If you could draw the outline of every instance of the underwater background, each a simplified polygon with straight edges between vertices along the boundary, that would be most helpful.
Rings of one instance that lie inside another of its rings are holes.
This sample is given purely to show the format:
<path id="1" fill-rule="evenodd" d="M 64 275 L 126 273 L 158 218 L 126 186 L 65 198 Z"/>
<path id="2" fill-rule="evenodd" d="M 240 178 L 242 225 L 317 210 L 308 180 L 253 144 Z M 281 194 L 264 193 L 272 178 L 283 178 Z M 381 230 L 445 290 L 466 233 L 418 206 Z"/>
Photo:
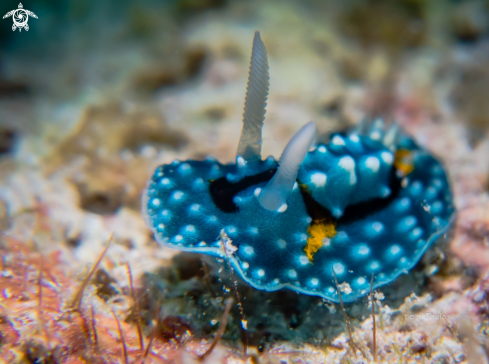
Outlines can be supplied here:
<path id="1" fill-rule="evenodd" d="M 38 17 L 28 17 L 29 30 L 12 30 L 12 16 L 0 20 L 0 224 L 1 228 L 0 317 L 0 358 L 15 363 L 143 363 L 488 363 L 489 351 L 489 159 L 489 2 L 476 0 L 264 1 L 211 0 L 139 1 L 38 1 L 21 3 Z M 288 141 L 304 123 L 315 120 L 319 141 L 327 142 L 332 133 L 356 127 L 362 120 L 380 117 L 399 126 L 443 165 L 452 193 L 457 218 L 449 229 L 412 270 L 373 292 L 375 325 L 369 295 L 343 305 L 289 290 L 266 292 L 250 287 L 222 262 L 158 245 L 141 216 L 141 196 L 156 167 L 177 160 L 202 160 L 211 155 L 222 163 L 234 163 L 239 143 L 253 32 L 259 31 L 268 54 L 270 86 L 261 155 L 279 158 Z M 1 16 L 19 7 L 17 1 L 1 1 Z"/>

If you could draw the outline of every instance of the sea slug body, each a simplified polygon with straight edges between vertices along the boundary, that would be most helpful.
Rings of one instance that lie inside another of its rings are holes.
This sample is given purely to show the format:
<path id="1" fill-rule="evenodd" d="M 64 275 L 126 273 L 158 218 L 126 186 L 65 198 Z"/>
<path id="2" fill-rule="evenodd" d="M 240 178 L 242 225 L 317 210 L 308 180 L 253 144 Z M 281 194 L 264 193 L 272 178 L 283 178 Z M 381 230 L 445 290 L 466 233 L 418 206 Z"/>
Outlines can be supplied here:
<path id="1" fill-rule="evenodd" d="M 222 164 L 212 158 L 202 161 L 175 161 L 157 168 L 144 191 L 142 212 L 157 241 L 163 245 L 186 251 L 201 253 L 228 259 L 242 278 L 256 289 L 272 291 L 287 287 L 301 293 L 320 296 L 335 302 L 339 300 L 333 277 L 333 269 L 339 282 L 348 284 L 352 289 L 342 294 L 343 301 L 350 302 L 370 293 L 370 278 L 374 275 L 374 288 L 387 284 L 413 268 L 433 242 L 448 229 L 454 211 L 451 192 L 446 175 L 440 163 L 426 151 L 418 147 L 412 138 L 395 126 L 385 132 L 381 121 L 374 122 L 367 133 L 334 134 L 328 144 L 314 145 L 314 124 L 310 123 L 303 127 L 290 142 L 278 162 L 272 157 L 261 160 L 261 127 L 263 123 L 268 92 L 268 66 L 265 49 L 259 35 L 255 34 L 242 133 L 235 164 Z M 223 249 L 223 239 L 233 249 Z"/>

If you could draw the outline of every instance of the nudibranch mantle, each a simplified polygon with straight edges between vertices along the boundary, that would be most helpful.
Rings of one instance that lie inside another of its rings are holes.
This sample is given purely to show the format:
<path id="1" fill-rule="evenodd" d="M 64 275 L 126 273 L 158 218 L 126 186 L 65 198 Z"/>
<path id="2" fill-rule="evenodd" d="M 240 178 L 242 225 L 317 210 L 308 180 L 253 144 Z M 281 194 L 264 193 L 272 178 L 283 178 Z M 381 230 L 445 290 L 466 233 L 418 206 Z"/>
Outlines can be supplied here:
<path id="1" fill-rule="evenodd" d="M 257 289 L 274 291 L 285 287 L 309 295 L 316 295 L 335 302 L 339 301 L 332 270 L 343 287 L 350 287 L 342 291 L 342 299 L 348 303 L 370 293 L 370 278 L 374 275 L 374 289 L 389 283 L 415 266 L 427 249 L 448 228 L 454 211 L 451 193 L 446 175 L 440 163 L 426 151 L 418 147 L 409 135 L 401 133 L 398 127 L 385 132 L 378 127 L 383 123 L 375 122 L 366 134 L 354 132 L 348 135 L 335 134 L 327 144 L 318 144 L 310 151 L 313 124 L 309 123 L 291 140 L 278 163 L 272 156 L 261 161 L 261 130 L 268 91 L 268 79 L 256 86 L 256 74 L 268 75 L 266 52 L 258 33 L 255 33 L 245 110 L 243 131 L 236 163 L 222 164 L 212 158 L 201 161 L 177 161 L 157 167 L 142 197 L 142 212 L 157 241 L 163 245 L 185 251 L 202 253 L 228 260 L 243 279 Z M 277 195 L 284 199 L 278 208 L 270 208 L 265 201 L 271 186 L 282 191 Z M 247 134 L 243 137 L 247 128 L 254 131 Z"/>

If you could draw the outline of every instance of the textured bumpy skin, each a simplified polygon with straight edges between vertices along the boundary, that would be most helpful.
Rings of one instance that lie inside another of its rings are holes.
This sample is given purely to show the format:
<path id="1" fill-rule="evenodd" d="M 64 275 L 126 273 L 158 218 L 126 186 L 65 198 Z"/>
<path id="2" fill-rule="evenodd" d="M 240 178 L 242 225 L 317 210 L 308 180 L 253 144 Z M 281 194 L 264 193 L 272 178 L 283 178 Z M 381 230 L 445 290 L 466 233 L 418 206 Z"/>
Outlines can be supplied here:
<path id="1" fill-rule="evenodd" d="M 394 154 L 379 142 L 353 133 L 348 138 L 336 134 L 328 145 L 319 145 L 317 149 L 306 157 L 301 166 L 298 177 L 299 181 L 306 186 L 315 200 L 332 212 L 333 216 L 337 218 L 342 216 L 346 206 L 351 205 L 379 197 L 388 197 L 391 192 L 389 186 L 389 176 L 394 160 Z"/>
<path id="2" fill-rule="evenodd" d="M 326 145 L 320 145 L 307 155 L 300 169 L 297 182 L 287 202 L 287 209 L 281 212 L 267 210 L 260 205 L 257 196 L 276 171 L 277 164 L 271 156 L 264 161 L 246 161 L 238 156 L 236 164 L 223 165 L 214 160 L 175 162 L 157 168 L 143 196 L 143 210 L 148 224 L 161 244 L 182 250 L 207 254 L 225 258 L 225 245 L 227 257 L 243 279 L 256 288 L 271 291 L 286 287 L 305 294 L 321 296 L 335 302 L 339 301 L 332 274 L 333 269 L 343 289 L 342 298 L 349 303 L 370 292 L 370 277 L 374 274 L 374 288 L 387 284 L 413 267 L 428 248 L 448 227 L 453 212 L 452 197 L 446 176 L 440 163 L 427 152 L 419 148 L 409 136 L 399 136 L 395 149 L 409 156 L 409 168 L 397 161 L 399 157 L 371 137 L 352 134 L 345 137 L 337 135 Z M 312 239 L 312 227 L 325 222 L 333 230 L 320 239 L 321 245 L 309 256 L 306 252 L 308 241 Z"/>

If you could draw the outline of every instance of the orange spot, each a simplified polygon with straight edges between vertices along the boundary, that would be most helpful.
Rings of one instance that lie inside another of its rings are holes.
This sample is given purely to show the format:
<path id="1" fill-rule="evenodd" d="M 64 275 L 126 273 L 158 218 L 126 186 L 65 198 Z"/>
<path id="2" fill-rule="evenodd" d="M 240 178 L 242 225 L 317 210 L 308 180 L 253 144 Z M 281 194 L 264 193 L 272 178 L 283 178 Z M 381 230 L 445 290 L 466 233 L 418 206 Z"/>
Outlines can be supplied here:
<path id="1" fill-rule="evenodd" d="M 305 246 L 304 251 L 311 262 L 315 261 L 314 260 L 314 254 L 325 244 L 329 244 L 329 238 L 336 236 L 336 222 L 313 222 L 308 229 L 308 238 L 306 248 Z"/>
<path id="2" fill-rule="evenodd" d="M 400 149 L 396 151 L 395 156 L 394 165 L 396 169 L 402 171 L 404 175 L 408 175 L 410 173 L 414 170 L 414 164 L 411 151 L 406 149 Z"/>

